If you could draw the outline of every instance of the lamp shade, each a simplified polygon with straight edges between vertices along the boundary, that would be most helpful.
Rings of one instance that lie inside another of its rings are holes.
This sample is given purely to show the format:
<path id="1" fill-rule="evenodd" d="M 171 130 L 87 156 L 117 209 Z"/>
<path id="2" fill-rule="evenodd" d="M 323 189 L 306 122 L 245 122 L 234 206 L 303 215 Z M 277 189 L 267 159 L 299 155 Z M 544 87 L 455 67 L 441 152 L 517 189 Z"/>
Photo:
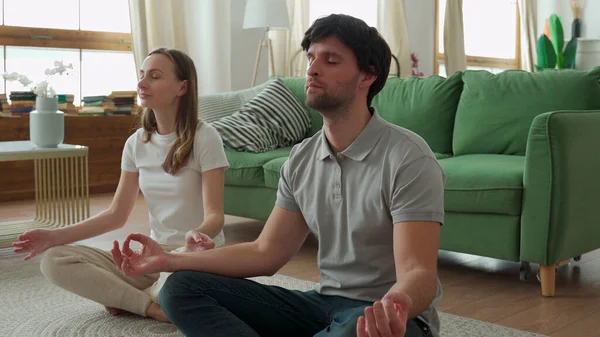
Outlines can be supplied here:
<path id="1" fill-rule="evenodd" d="M 244 29 L 253 28 L 285 29 L 289 29 L 289 15 L 287 9 L 287 0 L 246 0 L 243 27 Z"/>

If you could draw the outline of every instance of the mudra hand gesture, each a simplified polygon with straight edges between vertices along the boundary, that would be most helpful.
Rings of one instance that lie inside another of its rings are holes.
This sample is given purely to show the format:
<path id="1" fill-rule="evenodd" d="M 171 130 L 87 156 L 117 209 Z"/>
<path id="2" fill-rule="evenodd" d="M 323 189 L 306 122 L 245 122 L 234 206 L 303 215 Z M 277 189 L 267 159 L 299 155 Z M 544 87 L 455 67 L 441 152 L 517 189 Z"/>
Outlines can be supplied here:
<path id="1" fill-rule="evenodd" d="M 164 250 L 158 243 L 149 237 L 138 233 L 128 235 L 121 250 L 117 241 L 113 242 L 112 256 L 117 266 L 119 266 L 125 275 L 131 276 L 135 276 L 160 272 L 167 271 L 169 267 L 168 257 L 169 253 Z M 140 251 L 135 251 L 130 248 L 130 243 L 132 240 L 140 243 L 142 247 Z"/>
<path id="2" fill-rule="evenodd" d="M 185 252 L 191 252 L 205 250 L 214 249 L 215 245 L 214 241 L 208 235 L 199 232 L 195 230 L 191 230 L 186 233 L 185 240 Z"/>
<path id="3" fill-rule="evenodd" d="M 117 241 L 113 241 L 113 247 L 111 251 L 113 259 L 117 266 L 127 275 L 131 276 L 166 271 L 168 268 L 168 253 L 156 242 L 149 237 L 145 235 L 137 233 L 138 234 L 130 234 L 126 239 L 121 250 Z M 212 249 L 216 246 L 214 242 L 208 235 L 193 230 L 186 232 L 185 241 L 185 252 L 192 252 Z M 129 247 L 131 240 L 142 243 L 142 249 L 138 252 L 134 251 Z"/>
<path id="4" fill-rule="evenodd" d="M 359 316 L 357 323 L 357 337 L 402 337 L 406 334 L 407 317 L 409 310 L 412 305 L 412 300 L 406 294 L 397 292 L 390 292 L 384 296 L 382 300 L 376 302 L 371 306 L 365 308 L 365 316 Z"/>

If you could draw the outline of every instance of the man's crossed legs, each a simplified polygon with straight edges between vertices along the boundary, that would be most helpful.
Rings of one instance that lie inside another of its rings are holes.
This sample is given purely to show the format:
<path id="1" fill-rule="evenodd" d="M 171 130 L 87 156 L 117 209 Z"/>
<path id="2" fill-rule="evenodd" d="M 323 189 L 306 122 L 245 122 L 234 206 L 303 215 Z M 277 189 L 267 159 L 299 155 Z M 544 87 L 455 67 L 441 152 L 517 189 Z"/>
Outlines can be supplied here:
<path id="1" fill-rule="evenodd" d="M 179 271 L 171 275 L 163 287 L 159 297 L 159 303 L 169 319 L 187 336 L 235 337 L 291 337 L 295 336 L 336 337 L 356 336 L 356 324 L 358 317 L 364 315 L 364 308 L 373 304 L 337 296 L 323 296 L 314 291 L 303 292 L 279 287 L 260 284 L 251 280 L 227 277 L 208 273 L 188 271 Z M 418 319 L 408 320 L 405 337 L 428 337 L 430 333 L 426 325 Z"/>

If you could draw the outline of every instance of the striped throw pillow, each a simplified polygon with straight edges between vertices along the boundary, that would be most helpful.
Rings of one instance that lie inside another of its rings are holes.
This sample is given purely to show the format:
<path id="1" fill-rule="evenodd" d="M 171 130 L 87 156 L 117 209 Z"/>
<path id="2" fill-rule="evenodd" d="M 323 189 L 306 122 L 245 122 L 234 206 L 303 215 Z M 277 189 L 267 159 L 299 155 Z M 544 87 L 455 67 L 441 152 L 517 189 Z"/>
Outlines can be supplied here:
<path id="1" fill-rule="evenodd" d="M 268 82 L 266 82 L 254 87 L 237 91 L 212 94 L 203 95 L 198 98 L 199 118 L 204 122 L 209 123 L 230 115 L 238 111 L 242 106 L 259 93 L 267 86 Z"/>
<path id="2" fill-rule="evenodd" d="M 301 141 L 311 127 L 311 121 L 307 111 L 302 107 L 293 93 L 289 90 L 281 79 L 277 78 L 268 82 L 267 86 L 257 95 L 243 106 L 240 110 L 229 116 L 224 117 L 211 123 L 221 135 L 225 146 L 238 151 L 260 153 L 272 150 L 276 148 L 291 146 Z"/>

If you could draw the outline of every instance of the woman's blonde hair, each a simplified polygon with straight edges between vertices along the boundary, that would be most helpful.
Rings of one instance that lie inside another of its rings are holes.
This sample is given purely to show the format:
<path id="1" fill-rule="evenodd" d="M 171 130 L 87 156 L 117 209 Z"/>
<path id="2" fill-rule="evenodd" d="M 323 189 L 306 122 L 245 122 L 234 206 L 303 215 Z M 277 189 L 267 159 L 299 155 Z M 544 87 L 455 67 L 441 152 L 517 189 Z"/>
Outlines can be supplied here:
<path id="1" fill-rule="evenodd" d="M 167 173 L 174 175 L 185 165 L 193 148 L 196 131 L 201 122 L 198 117 L 197 113 L 198 109 L 198 100 L 197 75 L 195 66 L 193 60 L 186 54 L 176 49 L 158 48 L 149 53 L 148 56 L 156 54 L 165 55 L 172 61 L 176 77 L 181 81 L 187 80 L 187 90 L 180 100 L 176 117 L 175 125 L 176 139 L 163 162 L 162 167 Z M 144 134 L 142 140 L 145 144 L 149 141 L 153 132 L 157 131 L 157 123 L 154 111 L 148 108 L 144 108 L 141 116 L 140 123 L 144 130 Z"/>

